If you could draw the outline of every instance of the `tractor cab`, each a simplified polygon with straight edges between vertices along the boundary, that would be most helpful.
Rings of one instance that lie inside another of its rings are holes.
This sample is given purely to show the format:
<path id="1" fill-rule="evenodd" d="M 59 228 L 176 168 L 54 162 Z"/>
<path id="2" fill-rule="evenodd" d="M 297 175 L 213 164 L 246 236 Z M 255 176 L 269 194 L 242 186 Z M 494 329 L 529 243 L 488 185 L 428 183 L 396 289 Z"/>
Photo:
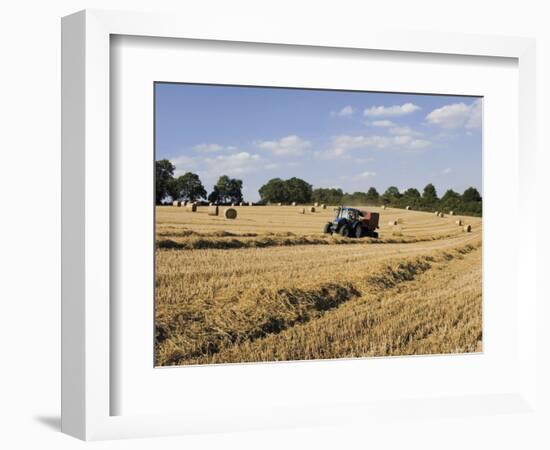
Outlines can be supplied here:
<path id="1" fill-rule="evenodd" d="M 361 237 L 368 236 L 378 238 L 377 230 L 379 221 L 379 214 L 362 210 L 355 208 L 342 206 L 335 209 L 336 215 L 332 222 L 328 222 L 325 226 L 323 231 L 330 234 L 337 233 L 345 237 Z"/>

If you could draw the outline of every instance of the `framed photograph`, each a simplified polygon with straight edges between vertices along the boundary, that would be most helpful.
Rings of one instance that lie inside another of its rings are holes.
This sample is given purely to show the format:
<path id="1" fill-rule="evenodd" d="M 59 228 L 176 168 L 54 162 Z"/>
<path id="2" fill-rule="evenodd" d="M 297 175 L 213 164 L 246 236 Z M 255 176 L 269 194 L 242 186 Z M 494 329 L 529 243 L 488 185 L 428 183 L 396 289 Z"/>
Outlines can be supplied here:
<path id="1" fill-rule="evenodd" d="M 534 169 L 534 42 L 530 39 L 440 34 L 401 34 L 375 30 L 364 33 L 316 33 L 249 26 L 206 29 L 188 17 L 86 10 L 62 19 L 63 79 L 63 178 L 62 431 L 86 440 L 319 425 L 401 421 L 407 417 L 499 415 L 503 410 L 517 414 L 536 414 L 536 348 L 535 236 L 514 239 L 513 217 L 534 221 L 530 179 Z"/>
<path id="2" fill-rule="evenodd" d="M 196 84 L 156 82 L 155 89 L 155 365 L 159 367 L 229 363 L 296 361 L 364 357 L 482 352 L 482 97 Z M 298 133 L 279 136 L 284 128 Z"/>

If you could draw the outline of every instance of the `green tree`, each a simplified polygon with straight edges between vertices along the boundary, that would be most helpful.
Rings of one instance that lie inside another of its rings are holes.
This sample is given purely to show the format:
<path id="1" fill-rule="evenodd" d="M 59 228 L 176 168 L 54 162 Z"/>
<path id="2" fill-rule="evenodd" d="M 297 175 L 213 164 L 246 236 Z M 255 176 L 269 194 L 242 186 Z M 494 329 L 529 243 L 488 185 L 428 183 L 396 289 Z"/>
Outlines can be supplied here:
<path id="1" fill-rule="evenodd" d="M 208 201 L 216 204 L 219 203 L 220 203 L 220 194 L 219 190 L 217 186 L 214 186 L 212 191 L 208 196 Z"/>
<path id="2" fill-rule="evenodd" d="M 437 192 L 435 187 L 432 183 L 428 183 L 430 184 L 426 185 L 423 191 L 422 197 L 424 200 L 431 201 L 435 201 L 438 199 Z"/>
<path id="3" fill-rule="evenodd" d="M 422 194 L 422 198 L 421 202 L 422 206 L 430 208 L 434 207 L 438 204 L 438 200 L 437 192 L 435 186 L 430 182 L 424 189 Z"/>
<path id="4" fill-rule="evenodd" d="M 421 195 L 419 191 L 415 188 L 410 188 L 406 190 L 403 195 L 405 198 L 412 199 L 416 200 L 421 198 Z"/>
<path id="5" fill-rule="evenodd" d="M 213 191 L 208 198 L 211 201 L 217 203 L 237 203 L 243 201 L 242 190 L 243 184 L 242 180 L 231 178 L 225 174 L 219 177 L 218 181 L 214 187 Z"/>
<path id="6" fill-rule="evenodd" d="M 206 198 L 206 191 L 198 175 L 190 172 L 188 172 L 172 181 L 170 191 L 173 198 L 178 200 L 185 199 L 193 202 L 202 198 Z"/>
<path id="7" fill-rule="evenodd" d="M 394 203 L 401 198 L 401 194 L 399 190 L 396 186 L 391 186 L 386 189 L 386 190 L 382 196 L 382 202 L 386 204 L 390 204 Z"/>
<path id="8" fill-rule="evenodd" d="M 462 195 L 462 197 L 463 201 L 468 202 L 481 202 L 482 198 L 477 189 L 473 187 L 470 187 L 466 189 Z"/>
<path id="9" fill-rule="evenodd" d="M 230 202 L 238 203 L 243 201 L 243 196 L 242 192 L 243 184 L 242 180 L 234 178 L 231 178 L 229 184 L 229 188 L 227 192 L 228 197 Z"/>
<path id="10" fill-rule="evenodd" d="M 279 178 L 272 178 L 267 183 L 260 187 L 259 192 L 262 201 L 267 202 L 271 202 L 275 203 L 282 202 L 286 202 L 288 199 L 287 187 L 285 182 Z"/>
<path id="11" fill-rule="evenodd" d="M 309 203 L 312 199 L 312 186 L 305 181 L 299 178 L 294 177 L 284 181 L 286 193 L 286 202 Z"/>
<path id="12" fill-rule="evenodd" d="M 344 194 L 341 188 L 318 188 L 313 190 L 312 199 L 315 202 L 319 202 L 319 203 L 336 205 L 341 204 L 344 200 Z"/>
<path id="13" fill-rule="evenodd" d="M 155 200 L 156 204 L 160 204 L 164 198 L 170 195 L 169 189 L 172 182 L 173 182 L 173 178 L 175 167 L 169 160 L 163 159 L 155 162 Z"/>
<path id="14" fill-rule="evenodd" d="M 440 203 L 444 210 L 455 210 L 459 209 L 462 201 L 460 194 L 449 188 L 442 197 Z"/>
<path id="15" fill-rule="evenodd" d="M 367 192 L 366 194 L 366 198 L 367 202 L 374 203 L 378 203 L 380 196 L 378 192 L 375 187 L 370 187 Z"/>
<path id="16" fill-rule="evenodd" d="M 421 205 L 421 195 L 419 191 L 415 188 L 409 188 L 404 191 L 401 201 L 396 205 L 401 207 L 408 206 L 412 207 L 417 208 Z"/>

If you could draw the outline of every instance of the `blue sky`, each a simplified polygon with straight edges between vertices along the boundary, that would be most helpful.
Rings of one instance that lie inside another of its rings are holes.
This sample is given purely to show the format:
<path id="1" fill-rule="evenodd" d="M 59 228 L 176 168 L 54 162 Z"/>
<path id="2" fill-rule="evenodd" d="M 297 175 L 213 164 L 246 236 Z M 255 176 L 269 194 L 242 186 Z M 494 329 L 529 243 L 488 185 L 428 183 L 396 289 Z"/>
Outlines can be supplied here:
<path id="1" fill-rule="evenodd" d="M 482 99 L 470 97 L 246 87 L 156 83 L 156 159 L 169 159 L 176 165 L 176 176 L 190 171 L 198 174 L 209 192 L 221 174 L 243 179 L 245 200 L 257 200 L 259 187 L 272 178 L 300 177 L 316 187 L 340 187 L 346 192 L 365 191 L 372 185 L 381 193 L 392 184 L 403 190 L 413 186 L 421 191 L 427 183 L 434 183 L 440 197 L 449 187 L 460 192 L 472 185 L 482 192 Z"/>

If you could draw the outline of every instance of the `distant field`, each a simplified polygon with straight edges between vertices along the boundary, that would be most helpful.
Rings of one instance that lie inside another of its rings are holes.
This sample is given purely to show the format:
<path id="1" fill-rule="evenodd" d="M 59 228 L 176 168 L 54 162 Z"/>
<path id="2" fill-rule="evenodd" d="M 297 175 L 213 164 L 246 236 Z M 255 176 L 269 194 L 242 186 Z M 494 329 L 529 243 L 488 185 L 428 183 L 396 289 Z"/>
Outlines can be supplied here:
<path id="1" fill-rule="evenodd" d="M 207 207 L 199 207 L 196 213 L 177 207 L 157 207 L 156 222 L 156 365 L 172 365 L 312 359 L 482 351 L 482 264 L 482 219 L 460 216 L 438 217 L 431 213 L 392 209 L 366 208 L 380 213 L 380 239 L 356 239 L 325 235 L 321 231 L 324 223 L 334 217 L 332 207 L 313 213 L 299 214 L 302 206 L 237 206 L 238 218 L 233 220 L 207 215 Z M 454 222 L 459 219 L 473 227 L 468 234 Z M 396 219 L 399 225 L 388 225 Z"/>

